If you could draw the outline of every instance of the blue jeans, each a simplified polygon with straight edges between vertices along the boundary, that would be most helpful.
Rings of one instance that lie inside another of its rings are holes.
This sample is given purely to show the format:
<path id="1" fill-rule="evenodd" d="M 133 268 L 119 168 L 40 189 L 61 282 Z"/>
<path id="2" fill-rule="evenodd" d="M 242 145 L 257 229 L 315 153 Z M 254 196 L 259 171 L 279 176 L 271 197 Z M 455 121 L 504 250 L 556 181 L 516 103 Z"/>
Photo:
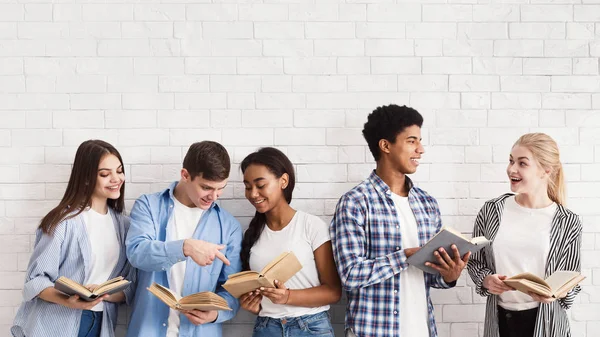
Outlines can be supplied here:
<path id="1" fill-rule="evenodd" d="M 256 320 L 252 337 L 306 337 L 311 336 L 334 337 L 334 331 L 331 323 L 329 314 L 326 310 L 316 314 L 297 317 L 285 318 L 278 319 L 267 317 L 263 317 L 259 316 Z"/>
<path id="2" fill-rule="evenodd" d="M 103 312 L 99 311 L 83 310 L 80 323 L 80 327 L 78 337 L 99 337 L 101 329 L 102 323 L 102 318 Z"/>

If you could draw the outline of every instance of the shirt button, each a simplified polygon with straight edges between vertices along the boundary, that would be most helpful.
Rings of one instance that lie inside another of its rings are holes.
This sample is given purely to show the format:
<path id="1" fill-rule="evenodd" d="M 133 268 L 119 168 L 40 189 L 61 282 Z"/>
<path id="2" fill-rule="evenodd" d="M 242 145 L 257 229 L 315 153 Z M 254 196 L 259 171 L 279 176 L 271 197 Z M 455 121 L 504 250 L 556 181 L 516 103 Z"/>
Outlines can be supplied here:
<path id="1" fill-rule="evenodd" d="M 399 229 L 399 226 L 397 224 L 396 229 Z"/>
<path id="2" fill-rule="evenodd" d="M 398 290 L 394 290 L 394 293 L 398 293 Z"/>
<path id="3" fill-rule="evenodd" d="M 396 250 L 400 250 L 400 247 L 396 247 Z"/>
<path id="4" fill-rule="evenodd" d="M 396 315 L 398 312 L 396 311 L 392 312 Z"/>
<path id="5" fill-rule="evenodd" d="M 161 324 L 164 326 L 166 326 L 166 323 Z"/>
<path id="6" fill-rule="evenodd" d="M 173 205 L 168 206 L 171 208 L 173 208 Z"/>

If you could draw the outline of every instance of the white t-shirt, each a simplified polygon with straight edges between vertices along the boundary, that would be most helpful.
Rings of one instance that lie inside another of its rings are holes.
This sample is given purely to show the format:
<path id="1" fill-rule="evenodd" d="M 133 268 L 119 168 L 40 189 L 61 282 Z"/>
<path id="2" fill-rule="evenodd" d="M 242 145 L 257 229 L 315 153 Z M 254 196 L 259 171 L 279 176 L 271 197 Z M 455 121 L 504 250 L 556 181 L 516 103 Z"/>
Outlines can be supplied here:
<path id="1" fill-rule="evenodd" d="M 112 216 L 109 211 L 105 214 L 101 214 L 90 208 L 81 213 L 82 214 L 91 247 L 90 272 L 85 283 L 98 285 L 108 280 L 119 260 L 120 248 Z M 93 311 L 103 311 L 104 305 L 102 302 L 90 309 Z"/>
<path id="2" fill-rule="evenodd" d="M 557 208 L 555 202 L 547 207 L 539 209 L 526 208 L 519 205 L 513 196 L 506 199 L 501 222 L 493 244 L 493 248 L 496 265 L 496 273 L 510 277 L 523 272 L 529 272 L 542 278 L 545 276 L 545 268 L 550 247 L 550 233 L 552 221 Z M 516 291 L 509 291 L 499 295 L 499 305 L 508 310 L 526 310 L 540 306 L 529 295 Z"/>
<path id="3" fill-rule="evenodd" d="M 167 241 L 173 241 L 191 238 L 198 224 L 203 213 L 203 210 L 197 207 L 191 208 L 184 205 L 175 198 L 173 198 L 174 202 L 173 214 L 168 223 L 167 237 Z M 184 260 L 173 265 L 168 272 L 169 288 L 182 297 L 183 286 L 186 268 L 186 261 Z M 170 309 L 167 332 L 167 337 L 179 337 L 179 332 L 180 320 L 179 311 Z"/>
<path id="4" fill-rule="evenodd" d="M 314 251 L 322 245 L 330 240 L 328 225 L 318 217 L 299 211 L 298 210 L 288 225 L 279 231 L 272 231 L 266 224 L 259 238 L 252 248 L 249 263 L 251 270 L 259 271 L 280 254 L 287 251 L 293 251 L 303 267 L 300 271 L 284 284 L 288 289 L 305 289 L 321 285 L 314 257 Z M 329 309 L 329 305 L 312 308 L 275 304 L 264 296 L 261 303 L 262 308 L 258 316 L 277 318 L 294 317 L 318 313 Z"/>
<path id="5" fill-rule="evenodd" d="M 400 290 L 399 294 L 400 308 L 400 336 L 421 337 L 429 337 L 428 310 L 428 304 L 426 294 L 425 281 L 423 271 L 411 265 L 400 273 Z M 400 223 L 401 247 L 406 248 L 419 247 L 418 229 L 415 217 L 409 205 L 408 197 L 403 197 L 396 194 L 392 193 L 391 196 L 396 208 Z"/>

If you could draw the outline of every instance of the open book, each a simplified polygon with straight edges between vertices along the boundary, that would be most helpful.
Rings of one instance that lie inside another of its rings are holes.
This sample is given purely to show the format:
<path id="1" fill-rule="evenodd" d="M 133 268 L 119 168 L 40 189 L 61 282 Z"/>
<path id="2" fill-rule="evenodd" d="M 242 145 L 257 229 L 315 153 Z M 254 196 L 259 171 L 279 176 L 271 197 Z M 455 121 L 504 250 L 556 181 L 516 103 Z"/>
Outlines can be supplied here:
<path id="1" fill-rule="evenodd" d="M 270 288 L 275 288 L 274 280 L 285 283 L 299 271 L 302 269 L 302 265 L 297 258 L 294 253 L 290 251 L 281 254 L 273 260 L 259 272 L 253 271 L 245 271 L 229 275 L 228 279 L 222 286 L 237 299 L 242 295 L 261 287 Z"/>
<path id="2" fill-rule="evenodd" d="M 575 271 L 557 271 L 545 280 L 528 272 L 519 274 L 506 279 L 504 283 L 513 288 L 524 293 L 532 292 L 544 296 L 557 298 L 561 298 L 565 297 L 567 293 L 583 280 L 586 277 Z"/>
<path id="3" fill-rule="evenodd" d="M 170 289 L 154 282 L 150 287 L 147 288 L 151 293 L 157 297 L 171 308 L 177 310 L 199 310 L 203 311 L 220 310 L 232 310 L 224 298 L 212 292 L 201 292 L 182 297 L 178 295 Z"/>
<path id="4" fill-rule="evenodd" d="M 443 247 L 450 257 L 454 257 L 453 252 L 451 248 L 452 244 L 456 245 L 461 257 L 468 252 L 474 253 L 491 243 L 489 240 L 482 236 L 473 238 L 469 240 L 459 232 L 449 227 L 443 227 L 440 231 L 415 253 L 407 259 L 407 263 L 420 269 L 428 273 L 435 274 L 439 274 L 436 270 L 430 267 L 425 266 L 425 262 L 437 263 L 437 260 L 433 253 L 441 247 Z"/>
<path id="5" fill-rule="evenodd" d="M 101 284 L 93 291 L 91 291 L 80 284 L 66 277 L 62 276 L 56 280 L 54 287 L 57 290 L 70 296 L 77 294 L 81 299 L 89 302 L 93 301 L 97 298 L 106 294 L 113 294 L 125 289 L 130 285 L 130 281 L 126 280 L 121 276 L 109 280 Z"/>

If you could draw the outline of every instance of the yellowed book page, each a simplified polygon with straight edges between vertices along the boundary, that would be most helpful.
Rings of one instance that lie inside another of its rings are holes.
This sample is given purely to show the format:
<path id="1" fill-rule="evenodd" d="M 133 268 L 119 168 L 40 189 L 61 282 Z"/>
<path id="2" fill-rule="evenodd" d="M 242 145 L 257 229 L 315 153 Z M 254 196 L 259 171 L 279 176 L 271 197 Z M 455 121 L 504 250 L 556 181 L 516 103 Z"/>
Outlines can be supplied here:
<path id="1" fill-rule="evenodd" d="M 284 256 L 279 259 L 278 263 L 274 264 L 269 268 L 265 268 L 264 271 L 263 276 L 272 282 L 272 281 L 277 280 L 283 283 L 285 283 L 299 271 L 302 269 L 302 265 L 293 252 L 289 252 L 288 254 Z"/>
<path id="2" fill-rule="evenodd" d="M 219 310 L 230 311 L 233 310 L 226 305 L 225 306 L 216 304 L 182 304 L 176 309 L 181 310 L 199 310 L 204 311 Z"/>
<path id="3" fill-rule="evenodd" d="M 558 280 L 551 279 L 554 274 L 550 276 L 547 280 L 553 287 L 553 293 L 555 298 L 561 298 L 565 297 L 567 293 L 571 290 L 578 284 L 586 278 L 582 275 L 576 272 L 573 272 L 572 277 L 565 282 L 561 284 Z"/>
<path id="4" fill-rule="evenodd" d="M 521 280 L 519 279 L 527 280 L 546 286 L 549 290 L 551 287 L 544 279 L 540 278 L 540 277 L 528 272 L 524 273 L 518 274 L 508 278 L 507 280 Z"/>
<path id="5" fill-rule="evenodd" d="M 107 284 L 105 283 L 94 290 L 93 294 L 97 295 L 108 292 L 125 284 L 129 283 L 129 281 L 121 279 L 121 280 Z"/>
<path id="6" fill-rule="evenodd" d="M 171 308 L 176 309 L 179 301 L 179 296 L 169 289 L 157 283 L 153 283 L 150 287 L 147 288 L 148 290 Z"/>
<path id="7" fill-rule="evenodd" d="M 289 255 L 294 253 L 288 251 L 288 252 L 284 252 L 275 258 L 261 270 L 260 274 L 263 275 L 264 275 L 277 264 L 288 256 Z"/>
<path id="8" fill-rule="evenodd" d="M 62 276 L 57 279 L 56 283 L 60 283 L 85 295 L 89 298 L 93 293 L 88 289 L 82 285 L 66 277 Z"/>
<path id="9" fill-rule="evenodd" d="M 526 294 L 532 292 L 545 296 L 553 296 L 549 287 L 548 287 L 526 279 L 510 280 L 508 279 L 503 282 L 513 288 Z"/>
<path id="10" fill-rule="evenodd" d="M 465 241 L 469 241 L 461 232 L 453 228 L 447 226 L 443 226 L 440 232 L 444 230 L 448 231 L 453 234 L 459 237 L 464 239 Z"/>
<path id="11" fill-rule="evenodd" d="M 234 280 L 228 280 L 224 285 L 223 283 L 223 288 L 227 290 L 231 295 L 237 298 L 245 294 L 255 290 L 261 287 L 273 288 L 274 284 L 267 279 L 263 277 L 258 277 L 258 278 L 242 280 L 239 281 L 229 282 Z"/>
<path id="12" fill-rule="evenodd" d="M 232 274 L 231 273 L 228 277 L 228 280 L 232 280 L 235 279 L 235 280 L 247 278 L 258 278 L 259 274 L 258 272 L 254 271 L 242 271 L 244 272 L 240 272 Z"/>
<path id="13" fill-rule="evenodd" d="M 200 310 L 231 310 L 228 305 L 225 299 L 218 295 L 214 293 L 210 292 L 201 292 L 199 293 L 193 294 L 183 297 L 179 302 L 178 308 L 185 310 L 189 310 L 193 309 Z"/>

